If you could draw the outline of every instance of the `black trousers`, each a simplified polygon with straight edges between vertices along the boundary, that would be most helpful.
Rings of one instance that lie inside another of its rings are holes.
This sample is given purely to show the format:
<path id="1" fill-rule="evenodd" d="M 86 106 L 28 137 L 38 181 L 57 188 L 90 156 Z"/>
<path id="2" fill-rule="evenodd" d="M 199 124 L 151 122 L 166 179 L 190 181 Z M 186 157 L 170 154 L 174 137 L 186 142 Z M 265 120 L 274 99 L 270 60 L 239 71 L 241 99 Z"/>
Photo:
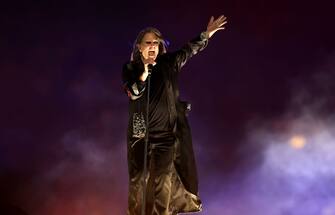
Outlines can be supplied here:
<path id="1" fill-rule="evenodd" d="M 169 210 L 171 198 L 171 182 L 175 145 L 175 137 L 172 135 L 160 135 L 162 136 L 149 137 L 148 153 L 147 160 L 147 175 L 145 176 L 147 184 L 147 189 L 143 192 L 146 192 L 146 215 L 168 215 L 170 214 Z M 143 175 L 144 153 L 144 140 L 141 140 L 136 143 L 129 146 L 128 151 L 129 179 L 128 215 L 140 215 L 142 207 L 143 185 Z"/>

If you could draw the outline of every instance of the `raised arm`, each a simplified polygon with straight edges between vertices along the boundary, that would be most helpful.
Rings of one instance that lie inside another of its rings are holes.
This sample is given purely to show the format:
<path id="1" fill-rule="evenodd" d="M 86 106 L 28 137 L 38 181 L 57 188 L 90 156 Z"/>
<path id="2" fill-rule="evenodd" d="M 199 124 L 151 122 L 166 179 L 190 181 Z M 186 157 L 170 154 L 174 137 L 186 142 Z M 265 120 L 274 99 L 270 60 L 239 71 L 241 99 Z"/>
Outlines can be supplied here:
<path id="1" fill-rule="evenodd" d="M 223 14 L 220 17 L 216 19 L 212 16 L 209 21 L 206 30 L 204 31 L 198 36 L 190 41 L 184 46 L 179 50 L 175 52 L 175 62 L 178 69 L 182 67 L 187 61 L 190 58 L 196 54 L 201 51 L 206 47 L 208 43 L 208 39 L 212 37 L 217 31 L 222 30 L 226 27 L 222 27 L 227 23 L 226 18 Z"/>

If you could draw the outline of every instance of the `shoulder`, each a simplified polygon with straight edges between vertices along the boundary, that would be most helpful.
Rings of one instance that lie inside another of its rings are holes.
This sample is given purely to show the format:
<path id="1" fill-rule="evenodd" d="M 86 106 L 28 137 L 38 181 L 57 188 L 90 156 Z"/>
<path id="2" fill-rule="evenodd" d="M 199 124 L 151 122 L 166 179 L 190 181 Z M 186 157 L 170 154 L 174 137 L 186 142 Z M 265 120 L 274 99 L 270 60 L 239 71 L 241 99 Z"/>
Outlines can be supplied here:
<path id="1" fill-rule="evenodd" d="M 123 64 L 123 70 L 126 71 L 142 70 L 143 68 L 143 64 L 137 62 L 131 61 L 129 61 Z"/>
<path id="2" fill-rule="evenodd" d="M 133 63 L 130 61 L 128 61 L 124 63 L 122 67 L 124 71 L 125 70 L 129 70 L 133 69 Z"/>
<path id="3" fill-rule="evenodd" d="M 172 62 L 174 58 L 174 53 L 172 52 L 173 53 L 169 52 L 168 52 L 166 53 L 165 53 L 161 55 L 157 58 L 157 62 L 160 63 L 165 63 Z"/>

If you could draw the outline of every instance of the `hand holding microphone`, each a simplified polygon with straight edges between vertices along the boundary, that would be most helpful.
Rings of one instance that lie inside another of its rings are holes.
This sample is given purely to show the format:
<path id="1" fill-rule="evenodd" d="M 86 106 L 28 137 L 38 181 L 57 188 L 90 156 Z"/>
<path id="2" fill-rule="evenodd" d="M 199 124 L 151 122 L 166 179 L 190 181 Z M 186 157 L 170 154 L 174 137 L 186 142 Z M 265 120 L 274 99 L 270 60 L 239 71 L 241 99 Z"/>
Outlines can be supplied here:
<path id="1" fill-rule="evenodd" d="M 146 80 L 148 75 L 151 75 L 153 68 L 156 63 L 153 59 L 147 59 L 146 61 L 145 59 L 144 66 L 144 71 L 142 75 L 140 76 L 140 80 L 143 81 L 145 81 Z"/>
<path id="2" fill-rule="evenodd" d="M 149 74 L 150 76 L 153 69 L 153 67 L 156 63 L 155 60 L 152 58 L 147 58 L 149 59 L 145 59 L 144 64 L 145 68 L 145 72 L 148 72 Z"/>
<path id="3" fill-rule="evenodd" d="M 145 59 L 144 62 L 145 70 L 146 72 L 150 70 L 151 68 L 151 72 L 153 67 L 156 63 L 155 60 L 151 58 L 147 58 L 149 59 Z"/>
<path id="4" fill-rule="evenodd" d="M 148 66 L 148 74 L 151 75 L 154 65 L 152 64 L 148 64 L 147 68 Z"/>

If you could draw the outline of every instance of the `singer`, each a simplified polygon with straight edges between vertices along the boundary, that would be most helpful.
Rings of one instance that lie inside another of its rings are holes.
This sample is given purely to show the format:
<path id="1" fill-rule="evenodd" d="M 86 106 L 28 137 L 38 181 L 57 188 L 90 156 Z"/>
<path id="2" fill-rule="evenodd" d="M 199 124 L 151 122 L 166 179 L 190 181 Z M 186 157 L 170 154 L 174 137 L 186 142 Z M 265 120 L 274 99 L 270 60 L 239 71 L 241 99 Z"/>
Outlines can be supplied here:
<path id="1" fill-rule="evenodd" d="M 175 52 L 167 52 L 167 46 L 161 33 L 155 28 L 150 27 L 143 30 L 139 33 L 134 43 L 130 61 L 124 65 L 122 74 L 123 86 L 129 98 L 129 117 L 127 137 L 128 172 L 129 174 L 128 215 L 174 215 L 180 213 L 201 211 L 201 203 L 198 193 L 198 182 L 190 130 L 186 116 L 189 107 L 187 103 L 179 100 L 179 92 L 177 80 L 180 70 L 189 59 L 207 46 L 209 39 L 218 31 L 223 29 L 227 19 L 223 15 L 215 19 L 211 17 L 206 30 Z M 147 141 L 147 149 L 145 146 Z"/>

